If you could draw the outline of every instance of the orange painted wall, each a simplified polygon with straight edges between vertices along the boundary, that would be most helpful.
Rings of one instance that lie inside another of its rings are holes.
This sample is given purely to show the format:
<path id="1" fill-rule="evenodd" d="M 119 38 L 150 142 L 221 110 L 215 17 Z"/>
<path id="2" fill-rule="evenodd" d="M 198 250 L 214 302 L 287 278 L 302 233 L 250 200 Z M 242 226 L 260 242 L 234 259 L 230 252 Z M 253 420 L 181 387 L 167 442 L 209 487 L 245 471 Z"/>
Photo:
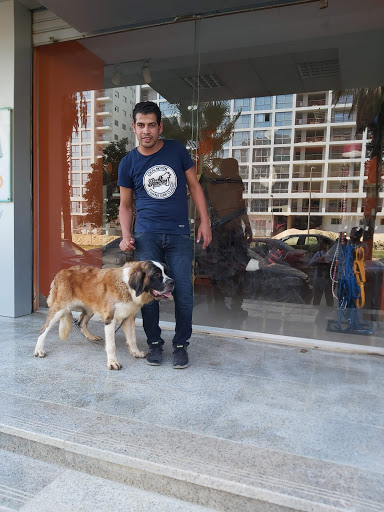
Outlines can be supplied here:
<path id="1" fill-rule="evenodd" d="M 75 92 L 103 89 L 104 63 L 78 42 L 73 41 L 38 47 L 34 51 L 34 145 L 34 205 L 35 239 L 34 281 L 35 297 L 39 288 L 41 294 L 48 296 L 51 280 L 62 267 L 60 250 L 61 232 L 61 210 L 64 197 L 65 185 L 64 181 L 68 175 L 68 166 L 66 160 L 66 152 L 65 133 L 68 133 L 69 110 L 66 98 Z M 37 306 L 37 297 L 35 298 L 35 309 Z"/>

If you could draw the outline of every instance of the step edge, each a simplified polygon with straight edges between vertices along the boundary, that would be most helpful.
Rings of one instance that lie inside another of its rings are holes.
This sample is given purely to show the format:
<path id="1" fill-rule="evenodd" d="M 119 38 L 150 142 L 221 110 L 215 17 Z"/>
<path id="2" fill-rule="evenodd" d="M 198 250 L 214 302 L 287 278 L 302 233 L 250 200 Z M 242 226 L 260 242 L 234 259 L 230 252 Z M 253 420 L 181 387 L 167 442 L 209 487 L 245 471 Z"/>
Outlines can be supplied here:
<path id="1" fill-rule="evenodd" d="M 18 428 L 0 425 L 0 432 L 16 439 L 21 438 L 25 440 L 59 449 L 69 454 L 75 454 L 89 460 L 100 460 L 105 463 L 127 467 L 131 469 L 151 473 L 177 481 L 186 485 L 190 484 L 240 496 L 244 498 L 266 502 L 280 506 L 288 507 L 305 512 L 311 512 L 316 505 L 316 510 L 327 512 L 332 511 L 345 511 L 345 505 L 352 506 L 357 503 L 364 505 L 367 511 L 377 512 L 381 510 L 378 503 L 346 495 L 306 485 L 307 490 L 301 489 L 292 481 L 289 486 L 291 491 L 297 491 L 308 494 L 308 498 L 297 496 L 255 485 L 233 481 L 220 477 L 181 468 L 172 467 L 165 464 L 153 462 L 130 455 L 117 454 L 110 451 L 78 444 L 72 441 L 52 437 L 39 433 L 31 432 Z M 321 497 L 325 498 L 333 504 L 322 503 L 317 500 Z"/>

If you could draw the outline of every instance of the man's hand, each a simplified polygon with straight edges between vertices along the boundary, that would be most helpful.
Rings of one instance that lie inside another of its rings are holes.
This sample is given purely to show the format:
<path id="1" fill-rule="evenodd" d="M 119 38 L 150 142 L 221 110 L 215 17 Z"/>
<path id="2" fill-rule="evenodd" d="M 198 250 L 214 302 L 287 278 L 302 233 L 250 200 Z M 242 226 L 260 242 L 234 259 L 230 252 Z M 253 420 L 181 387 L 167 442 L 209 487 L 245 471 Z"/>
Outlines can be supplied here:
<path id="1" fill-rule="evenodd" d="M 252 240 L 253 235 L 252 230 L 250 225 L 246 225 L 245 228 L 245 236 L 247 241 L 249 242 L 253 241 Z"/>
<path id="2" fill-rule="evenodd" d="M 198 244 L 202 238 L 203 240 L 203 249 L 205 249 L 211 243 L 212 239 L 212 234 L 211 229 L 209 223 L 205 223 L 201 222 L 199 227 L 198 229 L 197 238 L 197 242 Z"/>
<path id="3" fill-rule="evenodd" d="M 134 247 L 135 240 L 132 236 L 128 236 L 124 238 L 123 238 L 120 243 L 119 246 L 121 250 L 121 251 L 125 252 L 126 251 L 135 250 L 135 245 Z"/>

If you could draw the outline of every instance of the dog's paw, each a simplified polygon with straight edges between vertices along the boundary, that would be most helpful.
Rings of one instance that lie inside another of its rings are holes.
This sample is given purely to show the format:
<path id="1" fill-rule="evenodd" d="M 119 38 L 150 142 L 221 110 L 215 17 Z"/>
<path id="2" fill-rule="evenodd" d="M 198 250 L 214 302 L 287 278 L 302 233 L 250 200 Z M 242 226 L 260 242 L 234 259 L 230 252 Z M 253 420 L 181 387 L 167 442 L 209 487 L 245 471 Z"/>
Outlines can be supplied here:
<path id="1" fill-rule="evenodd" d="M 43 358 L 46 357 L 46 352 L 43 350 L 35 350 L 34 352 L 34 356 L 37 357 Z"/>
<path id="2" fill-rule="evenodd" d="M 122 365 L 117 361 L 110 361 L 112 362 L 108 362 L 108 368 L 111 370 L 120 370 L 122 369 Z"/>
<path id="3" fill-rule="evenodd" d="M 86 337 L 89 341 L 94 342 L 103 341 L 103 338 L 99 336 L 95 336 L 93 335 L 91 336 L 86 336 Z"/>
<path id="4" fill-rule="evenodd" d="M 141 350 L 137 350 L 130 353 L 136 358 L 145 358 L 147 354 L 147 352 L 139 351 Z"/>

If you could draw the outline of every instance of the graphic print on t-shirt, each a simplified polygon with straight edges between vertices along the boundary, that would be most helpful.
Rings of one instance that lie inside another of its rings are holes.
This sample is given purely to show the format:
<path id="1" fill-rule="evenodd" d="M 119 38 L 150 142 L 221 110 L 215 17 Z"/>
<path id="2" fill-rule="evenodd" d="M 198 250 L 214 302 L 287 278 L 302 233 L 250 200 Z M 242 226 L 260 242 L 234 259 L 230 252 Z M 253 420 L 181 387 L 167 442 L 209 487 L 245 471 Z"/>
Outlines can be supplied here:
<path id="1" fill-rule="evenodd" d="M 176 174 L 172 168 L 166 165 L 155 165 L 146 171 L 143 178 L 143 186 L 150 197 L 158 199 L 164 199 L 170 197 L 175 192 L 177 185 L 177 178 Z"/>

